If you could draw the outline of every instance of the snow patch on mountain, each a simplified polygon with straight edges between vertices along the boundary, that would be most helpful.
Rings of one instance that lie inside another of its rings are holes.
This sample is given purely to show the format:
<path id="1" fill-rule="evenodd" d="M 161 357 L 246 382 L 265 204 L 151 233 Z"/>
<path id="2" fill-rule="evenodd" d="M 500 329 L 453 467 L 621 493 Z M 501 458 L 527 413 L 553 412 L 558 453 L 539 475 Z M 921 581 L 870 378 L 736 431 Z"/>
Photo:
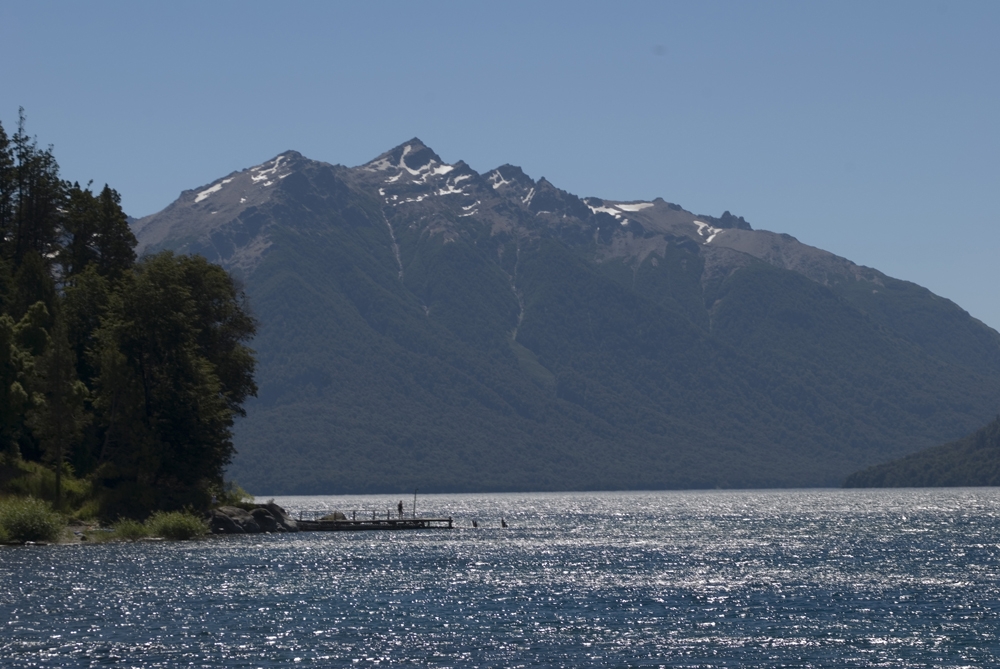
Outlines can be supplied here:
<path id="1" fill-rule="evenodd" d="M 416 169 L 409 167 L 405 161 L 406 157 L 415 150 L 412 144 L 406 144 L 397 161 L 392 161 L 390 156 L 382 157 L 362 167 L 368 171 L 375 172 L 380 171 L 399 170 L 396 174 L 385 179 L 385 183 L 395 183 L 406 173 L 415 178 L 416 183 L 425 184 L 431 178 L 444 175 L 454 170 L 454 166 L 441 163 L 434 159 Z"/>
<path id="2" fill-rule="evenodd" d="M 435 165 L 435 161 L 433 161 L 425 166 L 420 168 L 415 174 L 423 174 L 415 183 L 426 184 L 429 178 L 446 174 L 452 171 L 455 167 L 445 164 Z M 413 174 L 414 173 L 410 168 L 406 168 Z"/>
<path id="3" fill-rule="evenodd" d="M 459 175 L 447 181 L 444 188 L 438 190 L 437 195 L 460 194 L 464 194 L 465 192 L 462 187 L 458 187 L 458 184 L 462 181 L 471 178 L 471 175 Z M 418 182 L 423 184 L 423 181 Z"/>
<path id="4" fill-rule="evenodd" d="M 212 194 L 220 191 L 224 185 L 233 181 L 233 177 L 223 180 L 219 183 L 208 188 L 198 193 L 195 199 L 195 203 L 198 203 L 206 199 Z"/>
<path id="5" fill-rule="evenodd" d="M 374 160 L 363 167 L 368 171 L 384 171 L 396 167 L 389 161 L 388 157 Z"/>
<path id="6" fill-rule="evenodd" d="M 587 204 L 588 208 L 592 210 L 594 214 L 601 213 L 606 213 L 620 219 L 623 216 L 621 212 L 616 209 L 612 207 L 598 206 L 597 207 Z"/>
<path id="7" fill-rule="evenodd" d="M 623 204 L 618 204 L 614 206 L 623 211 L 630 212 L 636 212 L 654 206 L 654 203 L 650 202 L 639 202 L 641 203 Z"/>
<path id="8" fill-rule="evenodd" d="M 433 194 L 427 194 L 425 193 L 413 198 L 408 198 L 396 204 L 406 203 L 420 202 L 426 199 Z M 393 200 L 396 200 L 398 196 L 393 195 Z"/>
<path id="9" fill-rule="evenodd" d="M 704 243 L 707 244 L 711 243 L 717 235 L 723 231 L 724 229 L 716 228 L 704 222 L 695 219 L 694 224 L 698 226 L 698 234 L 703 237 L 707 237 Z"/>
<path id="10" fill-rule="evenodd" d="M 594 214 L 605 213 L 610 215 L 619 221 L 620 225 L 625 226 L 629 224 L 630 220 L 625 216 L 623 212 L 637 212 L 655 205 L 649 202 L 634 203 L 628 204 L 615 204 L 607 206 L 603 205 L 597 206 L 592 205 L 585 199 L 585 204 Z"/>
<path id="11" fill-rule="evenodd" d="M 619 221 L 620 225 L 624 226 L 629 224 L 629 221 L 620 210 L 620 205 L 604 206 L 594 206 L 585 201 L 586 206 L 595 214 L 601 213 L 605 213 L 610 215 Z"/>
<path id="12" fill-rule="evenodd" d="M 282 161 L 285 160 L 285 156 L 278 156 L 272 161 L 250 168 L 252 182 L 256 184 L 263 181 L 263 186 L 268 186 L 273 185 L 275 179 L 281 179 L 288 176 L 291 172 L 278 173 L 282 168 Z"/>
<path id="13" fill-rule="evenodd" d="M 496 170 L 486 177 L 492 184 L 493 189 L 497 189 L 506 184 L 511 183 L 510 181 L 505 180 L 499 170 Z"/>

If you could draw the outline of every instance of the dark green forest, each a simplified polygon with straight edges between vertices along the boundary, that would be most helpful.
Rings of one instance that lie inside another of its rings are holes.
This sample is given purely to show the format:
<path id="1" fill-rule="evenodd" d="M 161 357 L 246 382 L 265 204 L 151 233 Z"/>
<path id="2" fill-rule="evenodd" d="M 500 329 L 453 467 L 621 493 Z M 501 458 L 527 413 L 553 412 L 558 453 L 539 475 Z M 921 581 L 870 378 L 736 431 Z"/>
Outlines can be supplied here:
<path id="1" fill-rule="evenodd" d="M 200 257 L 164 252 L 137 260 L 134 237 L 116 191 L 106 185 L 99 191 L 63 180 L 51 147 L 43 149 L 26 130 L 23 109 L 13 136 L 0 126 L 0 485 L 0 492 L 24 492 L 26 476 L 51 470 L 51 489 L 32 491 L 50 497 L 59 510 L 88 503 L 91 513 L 110 518 L 121 516 L 144 517 L 154 510 L 203 509 L 223 487 L 223 473 L 234 452 L 231 430 L 245 400 L 256 393 L 253 352 L 246 346 L 257 328 L 240 289 L 224 270 Z"/>
<path id="2" fill-rule="evenodd" d="M 995 486 L 1000 485 L 1000 415 L 995 420 L 971 434 L 958 440 L 924 450 L 895 461 L 874 466 L 849 476 L 843 486 L 849 488 L 894 487 Z"/>

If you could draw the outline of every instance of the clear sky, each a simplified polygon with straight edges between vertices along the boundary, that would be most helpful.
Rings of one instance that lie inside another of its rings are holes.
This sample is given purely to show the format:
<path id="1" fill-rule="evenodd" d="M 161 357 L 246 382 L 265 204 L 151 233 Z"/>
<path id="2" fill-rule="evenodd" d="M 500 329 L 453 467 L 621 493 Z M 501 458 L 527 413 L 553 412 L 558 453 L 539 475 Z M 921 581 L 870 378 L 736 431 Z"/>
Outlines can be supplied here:
<path id="1" fill-rule="evenodd" d="M 65 178 L 117 188 L 130 215 L 154 214 L 187 190 L 294 148 L 312 159 L 358 165 L 416 135 L 448 162 L 463 159 L 481 173 L 508 161 L 577 195 L 621 199 L 665 198 L 699 214 L 741 214 L 755 227 L 784 233 L 949 297 L 991 327 L 1000 328 L 1000 2 L 849 2 L 287 2 L 60 2 L 0 0 L 0 122 L 12 133 L 19 105 L 26 109 L 29 132 L 54 148 Z"/>

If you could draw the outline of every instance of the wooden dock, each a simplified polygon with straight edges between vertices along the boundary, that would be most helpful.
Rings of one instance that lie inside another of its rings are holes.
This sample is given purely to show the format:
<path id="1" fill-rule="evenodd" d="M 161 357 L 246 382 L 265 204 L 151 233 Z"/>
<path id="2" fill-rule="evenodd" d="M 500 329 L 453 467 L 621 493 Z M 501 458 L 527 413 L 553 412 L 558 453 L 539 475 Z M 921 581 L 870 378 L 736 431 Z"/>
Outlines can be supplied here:
<path id="1" fill-rule="evenodd" d="M 376 530 L 388 530 L 439 529 L 449 529 L 453 527 L 452 517 L 442 518 L 408 517 L 390 518 L 365 519 L 357 520 L 305 520 L 301 519 L 296 521 L 300 531 L 353 531 Z"/>

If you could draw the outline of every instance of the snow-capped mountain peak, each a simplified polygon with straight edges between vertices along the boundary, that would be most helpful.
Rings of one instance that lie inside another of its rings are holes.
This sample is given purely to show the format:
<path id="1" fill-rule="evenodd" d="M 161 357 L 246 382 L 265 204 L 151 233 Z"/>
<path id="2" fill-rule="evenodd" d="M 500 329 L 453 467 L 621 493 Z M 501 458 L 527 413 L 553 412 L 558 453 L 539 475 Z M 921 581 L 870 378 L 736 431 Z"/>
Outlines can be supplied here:
<path id="1" fill-rule="evenodd" d="M 384 183 L 395 183 L 405 176 L 419 183 L 425 183 L 434 177 L 445 175 L 454 170 L 455 166 L 444 163 L 436 153 L 416 137 L 362 166 L 362 169 L 373 172 L 384 172 L 388 175 Z"/>

